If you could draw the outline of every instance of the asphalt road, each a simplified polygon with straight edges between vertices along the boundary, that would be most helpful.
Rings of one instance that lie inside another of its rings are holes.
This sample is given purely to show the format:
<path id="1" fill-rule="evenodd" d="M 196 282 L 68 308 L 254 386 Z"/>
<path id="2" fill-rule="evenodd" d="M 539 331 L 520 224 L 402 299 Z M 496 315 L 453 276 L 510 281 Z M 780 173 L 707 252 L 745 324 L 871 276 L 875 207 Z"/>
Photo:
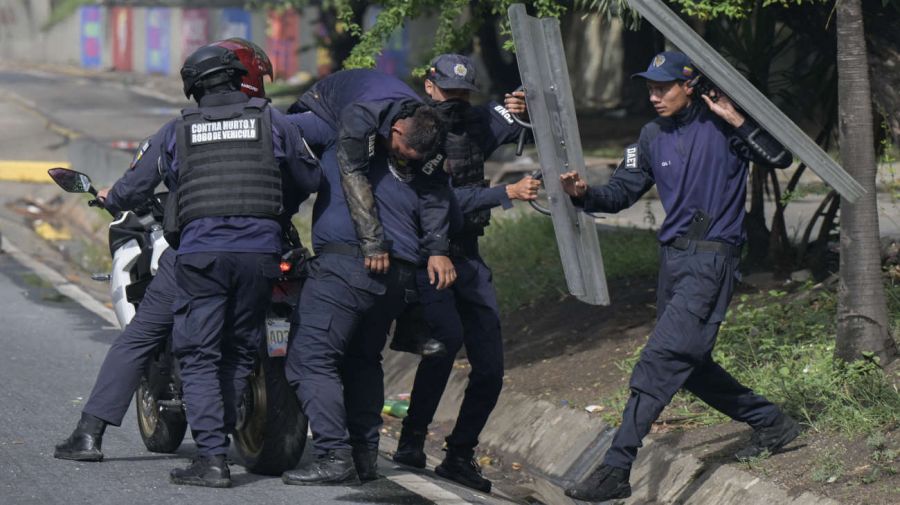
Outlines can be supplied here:
<path id="1" fill-rule="evenodd" d="M 279 504 L 314 503 L 390 503 L 415 505 L 434 503 L 390 480 L 406 475 L 385 459 L 380 462 L 382 472 L 389 477 L 362 486 L 348 487 L 296 487 L 283 485 L 279 479 L 248 474 L 238 465 L 232 465 L 235 488 L 229 490 L 214 490 L 170 485 L 167 475 L 171 468 L 184 465 L 194 452 L 193 442 L 188 438 L 175 455 L 153 454 L 144 449 L 139 436 L 133 407 L 120 428 L 110 427 L 104 439 L 103 449 L 107 457 L 103 463 L 81 463 L 53 459 L 52 454 L 54 444 L 68 435 L 77 420 L 108 346 L 118 333 L 110 324 L 63 295 L 7 254 L 0 256 L 0 322 L 4 351 L 0 356 L 0 404 L 5 405 L 0 414 L 0 504 L 61 504 L 186 503 L 207 504 L 256 503 Z M 491 503 L 471 496 L 457 499 L 456 503 Z M 447 491 L 432 484 L 421 492 L 426 495 Z M 423 482 L 432 479 L 428 474 L 421 474 Z"/>

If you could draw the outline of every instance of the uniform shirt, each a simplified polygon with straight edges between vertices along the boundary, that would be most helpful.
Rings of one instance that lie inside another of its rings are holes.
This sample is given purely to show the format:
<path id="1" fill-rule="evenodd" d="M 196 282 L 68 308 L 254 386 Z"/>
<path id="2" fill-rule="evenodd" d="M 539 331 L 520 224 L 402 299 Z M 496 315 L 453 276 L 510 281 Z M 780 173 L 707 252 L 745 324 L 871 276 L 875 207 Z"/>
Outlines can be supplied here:
<path id="1" fill-rule="evenodd" d="M 642 128 L 638 143 L 627 147 L 623 161 L 605 186 L 589 188 L 582 201 L 572 199 L 578 205 L 583 205 L 585 210 L 614 213 L 633 205 L 655 182 L 666 217 L 658 233 L 659 242 L 666 244 L 686 233 L 697 210 L 705 212 L 711 220 L 704 240 L 719 241 L 738 246 L 745 241 L 744 221 L 748 161 L 784 168 L 790 165 L 792 158 L 777 141 L 748 118 L 740 128 L 734 129 L 706 107 L 705 103 L 694 100 L 689 107 L 669 118 L 659 117 Z"/>
<path id="2" fill-rule="evenodd" d="M 376 71 L 360 69 L 338 72 L 316 83 L 290 110 L 310 110 L 337 132 L 336 153 L 343 185 L 350 190 L 352 218 L 357 229 L 358 241 L 364 249 L 375 246 L 387 238 L 373 202 L 367 201 L 365 193 L 366 175 L 375 161 L 387 157 L 384 141 L 390 136 L 392 126 L 411 104 L 420 103 L 421 99 L 403 81 Z M 427 255 L 446 254 L 449 246 L 448 238 L 449 187 L 447 175 L 425 163 L 414 163 L 417 170 L 410 181 L 420 200 L 420 226 L 423 236 L 422 247 Z"/>
<path id="3" fill-rule="evenodd" d="M 345 195 L 341 185 L 341 176 L 337 158 L 337 132 L 326 122 L 311 112 L 287 115 L 290 121 L 301 130 L 301 135 L 321 157 L 320 161 L 323 175 L 314 206 L 312 232 L 313 249 L 317 252 L 321 251 L 322 246 L 329 243 L 340 243 L 358 246 L 360 242 L 348 209 Z M 389 170 L 385 153 L 379 153 L 371 160 L 367 175 L 373 194 L 378 215 L 383 225 L 383 232 L 391 256 L 415 263 L 419 256 L 419 198 L 413 186 L 400 180 Z"/>
<path id="4" fill-rule="evenodd" d="M 281 227 L 280 220 L 238 216 L 200 218 L 189 222 L 182 231 L 179 254 L 198 252 L 246 252 L 281 253 Z M 139 154 L 132 166 L 111 188 L 105 204 L 112 212 L 133 208 L 147 200 L 162 180 L 173 194 L 177 189 L 176 120 L 172 120 L 142 144 Z M 273 153 L 285 174 L 283 189 L 283 207 L 287 218 L 296 211 L 300 203 L 316 190 L 321 178 L 321 171 L 306 149 L 297 131 L 280 112 L 272 109 Z M 247 102 L 249 98 L 240 91 L 202 97 L 200 106 L 213 106 Z"/>

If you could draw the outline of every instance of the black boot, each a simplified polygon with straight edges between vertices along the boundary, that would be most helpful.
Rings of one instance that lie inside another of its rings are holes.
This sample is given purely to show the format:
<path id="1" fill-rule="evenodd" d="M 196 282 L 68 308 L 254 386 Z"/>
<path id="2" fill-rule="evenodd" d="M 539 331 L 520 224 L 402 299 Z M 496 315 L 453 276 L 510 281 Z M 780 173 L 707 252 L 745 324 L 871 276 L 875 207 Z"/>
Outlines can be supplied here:
<path id="1" fill-rule="evenodd" d="M 330 451 L 326 454 L 318 457 L 313 461 L 303 465 L 297 469 L 282 473 L 282 480 L 285 484 L 296 485 L 359 485 L 359 478 L 355 467 L 350 449 L 338 449 Z"/>
<path id="2" fill-rule="evenodd" d="M 378 454 L 377 450 L 373 450 L 366 447 L 354 447 L 352 453 L 353 462 L 357 472 L 360 482 L 367 482 L 375 480 L 379 478 L 377 471 L 377 464 Z"/>
<path id="3" fill-rule="evenodd" d="M 218 488 L 227 488 L 232 486 L 230 471 L 225 460 L 225 455 L 220 455 L 208 456 L 198 455 L 191 463 L 188 467 L 183 469 L 177 468 L 170 471 L 170 482 L 174 484 L 200 486 Z"/>
<path id="4" fill-rule="evenodd" d="M 487 493 L 491 491 L 492 485 L 490 481 L 482 476 L 481 469 L 477 462 L 474 459 L 472 450 L 465 451 L 448 448 L 447 453 L 442 463 L 435 467 L 435 473 L 440 476 L 471 488 Z"/>
<path id="5" fill-rule="evenodd" d="M 768 427 L 756 428 L 751 436 L 750 445 L 742 449 L 735 454 L 736 458 L 741 461 L 750 459 L 761 456 L 763 453 L 774 454 L 796 438 L 800 432 L 799 424 L 792 418 L 786 414 L 782 414 L 780 418 L 772 425 Z"/>
<path id="6" fill-rule="evenodd" d="M 63 442 L 55 446 L 54 458 L 82 461 L 102 461 L 103 457 L 101 450 L 102 439 L 107 423 L 99 418 L 83 412 L 81 418 L 72 434 Z"/>
<path id="7" fill-rule="evenodd" d="M 631 489 L 629 482 L 630 470 L 623 469 L 602 464 L 582 482 L 565 490 L 565 495 L 571 498 L 586 501 L 597 502 L 630 497 Z"/>
<path id="8" fill-rule="evenodd" d="M 394 462 L 411 467 L 423 469 L 426 467 L 426 456 L 424 452 L 424 446 L 427 432 L 411 429 L 404 426 L 402 430 L 397 449 L 392 458 Z"/>

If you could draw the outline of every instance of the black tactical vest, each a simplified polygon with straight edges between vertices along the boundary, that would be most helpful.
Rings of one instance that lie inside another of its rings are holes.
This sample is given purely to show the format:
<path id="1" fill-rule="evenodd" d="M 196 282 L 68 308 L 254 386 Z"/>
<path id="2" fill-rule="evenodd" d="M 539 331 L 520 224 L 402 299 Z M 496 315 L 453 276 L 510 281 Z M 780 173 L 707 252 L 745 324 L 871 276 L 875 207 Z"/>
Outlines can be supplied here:
<path id="1" fill-rule="evenodd" d="M 453 187 L 470 187 L 475 186 L 488 187 L 489 183 L 484 177 L 484 154 L 477 140 L 483 133 L 484 126 L 479 117 L 474 114 L 470 107 L 466 108 L 453 116 L 452 126 L 446 137 L 444 149 L 446 156 L 444 167 L 451 177 Z M 463 229 L 460 235 L 482 235 L 490 219 L 490 209 L 485 209 L 471 212 L 465 214 Z"/>
<path id="2" fill-rule="evenodd" d="M 282 211 L 282 174 L 273 152 L 271 114 L 266 100 L 252 97 L 248 102 L 221 106 L 185 109 L 176 124 L 178 167 L 177 210 L 180 228 L 196 218 L 221 216 L 247 216 L 267 218 L 277 218 Z"/>

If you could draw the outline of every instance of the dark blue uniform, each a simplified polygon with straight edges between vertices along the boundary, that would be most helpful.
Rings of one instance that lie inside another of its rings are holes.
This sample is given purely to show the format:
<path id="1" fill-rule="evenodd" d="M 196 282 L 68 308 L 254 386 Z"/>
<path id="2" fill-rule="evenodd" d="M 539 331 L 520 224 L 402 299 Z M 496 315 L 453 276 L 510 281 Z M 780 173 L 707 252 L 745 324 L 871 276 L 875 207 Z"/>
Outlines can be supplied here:
<path id="1" fill-rule="evenodd" d="M 503 350 L 498 306 L 490 269 L 481 258 L 478 247 L 479 230 L 464 230 L 463 216 L 501 206 L 508 209 L 512 206 L 504 186 L 491 187 L 454 187 L 451 205 L 451 258 L 457 273 L 457 280 L 449 289 L 437 290 L 429 282 L 427 272 L 421 268 L 417 275 L 419 294 L 431 337 L 443 343 L 448 351 L 446 356 L 423 358 L 418 367 L 412 391 L 408 415 L 403 422 L 405 431 L 424 432 L 432 421 L 449 378 L 456 355 L 464 343 L 471 370 L 469 381 L 454 429 L 447 439 L 447 445 L 458 453 L 470 456 L 481 432 L 498 399 L 502 386 L 503 370 Z M 515 142 L 520 130 L 503 107 L 493 102 L 485 106 L 475 108 L 476 117 L 486 128 L 481 128 L 483 134 L 476 139 L 485 159 L 502 144 Z"/>
<path id="2" fill-rule="evenodd" d="M 586 211 L 616 212 L 633 204 L 655 183 L 667 215 L 658 235 L 661 243 L 656 325 L 633 371 L 630 383 L 631 396 L 625 408 L 622 423 L 604 460 L 608 466 L 630 469 L 643 438 L 675 393 L 683 386 L 707 403 L 736 420 L 748 423 L 755 428 L 770 426 L 779 419 L 780 411 L 775 405 L 742 385 L 712 360 L 711 354 L 738 276 L 740 248 L 745 239 L 743 227 L 748 160 L 786 168 L 792 159 L 775 140 L 748 120 L 735 131 L 696 99 L 691 106 L 670 118 L 657 118 L 642 129 L 638 144 L 628 147 L 624 160 L 607 185 L 589 189 L 581 203 Z"/>
<path id="3" fill-rule="evenodd" d="M 374 202 L 369 200 L 366 175 L 376 156 L 383 156 L 383 161 L 394 175 L 411 184 L 420 200 L 421 217 L 418 223 L 422 233 L 421 247 L 426 255 L 446 255 L 448 248 L 448 228 L 449 188 L 446 175 L 436 168 L 435 163 L 410 163 L 402 167 L 395 161 L 389 163 L 385 148 L 393 125 L 400 118 L 408 117 L 421 100 L 407 85 L 398 79 L 372 70 L 359 69 L 339 72 L 320 81 L 290 109 L 310 111 L 333 130 L 337 138 L 334 148 L 342 177 L 340 182 L 350 199 L 349 211 L 357 232 L 352 244 L 358 244 L 366 255 L 375 252 L 390 252 L 390 237 L 385 237 L 382 224 L 374 213 Z"/>
<path id="4" fill-rule="evenodd" d="M 315 147 L 325 147 L 320 161 L 324 177 L 314 205 L 312 237 L 316 257 L 310 262 L 309 275 L 302 291 L 296 314 L 299 323 L 291 335 L 286 365 L 286 376 L 296 391 L 313 433 L 315 454 L 320 455 L 339 449 L 377 449 L 383 399 L 383 375 L 380 360 L 387 332 L 393 319 L 402 311 L 408 298 L 415 293 L 415 264 L 418 258 L 418 197 L 411 185 L 397 179 L 388 169 L 386 155 L 379 151 L 372 160 L 368 174 L 386 239 L 391 246 L 391 268 L 386 275 L 372 274 L 365 270 L 356 233 L 341 186 L 335 142 L 337 133 L 311 113 L 288 116 L 302 128 L 304 137 Z"/>
<path id="5" fill-rule="evenodd" d="M 94 387 L 82 411 L 115 426 L 120 425 L 138 385 L 143 371 L 155 351 L 170 336 L 173 322 L 172 308 L 176 284 L 174 276 L 175 252 L 168 248 L 159 258 L 158 271 L 148 286 L 143 299 L 133 318 L 112 344 L 99 371 Z M 157 168 L 160 149 L 164 144 L 163 136 L 159 132 L 143 143 L 131 167 L 111 188 L 103 205 L 113 214 L 136 207 L 149 199 L 162 179 Z"/>
<path id="6" fill-rule="evenodd" d="M 227 431 L 233 428 L 233 413 L 252 368 L 273 283 L 279 274 L 278 255 L 282 247 L 282 229 L 278 219 L 240 216 L 194 218 L 184 226 L 175 266 L 177 283 L 174 306 L 173 350 L 180 362 L 187 417 L 200 455 L 209 456 L 225 454 L 228 446 Z M 297 187 L 285 187 L 285 193 L 300 192 L 295 201 L 304 198 L 318 186 L 320 174 L 317 166 L 311 162 L 296 129 L 278 112 L 267 108 L 271 115 L 271 135 L 274 158 L 283 172 L 287 172 Z M 161 157 L 160 168 L 171 190 L 178 191 L 179 173 L 175 121 L 164 126 L 165 149 Z M 241 91 L 204 96 L 200 101 L 201 110 L 232 108 L 239 111 L 249 99 Z"/>
<path id="7" fill-rule="evenodd" d="M 173 307 L 177 285 L 175 278 L 175 250 L 169 247 L 159 258 L 158 271 L 148 286 L 134 317 L 112 344 L 102 365 L 93 389 L 83 411 L 115 426 L 120 425 L 138 385 L 142 373 L 153 354 L 171 335 L 173 322 Z M 114 213 L 130 209 L 147 202 L 163 178 L 160 172 L 160 158 L 166 150 L 168 129 L 164 128 L 143 143 L 132 166 L 111 188 L 104 203 L 105 208 Z M 285 192 L 283 201 L 285 210 L 283 220 L 288 221 L 308 194 L 301 190 L 291 189 Z M 293 188 L 297 186 L 290 174 L 285 172 L 284 188 Z M 234 411 L 226 413 L 226 425 L 234 425 Z"/>

